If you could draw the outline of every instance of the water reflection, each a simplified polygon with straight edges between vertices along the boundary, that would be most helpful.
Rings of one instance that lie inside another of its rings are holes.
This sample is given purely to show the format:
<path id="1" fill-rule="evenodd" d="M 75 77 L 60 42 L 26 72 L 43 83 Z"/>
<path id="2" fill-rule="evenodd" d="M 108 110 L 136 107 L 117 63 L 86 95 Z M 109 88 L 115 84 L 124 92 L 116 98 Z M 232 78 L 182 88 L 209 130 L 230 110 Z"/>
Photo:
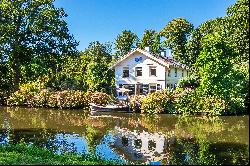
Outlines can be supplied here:
<path id="1" fill-rule="evenodd" d="M 113 132 L 114 139 L 113 148 L 122 155 L 123 154 L 125 154 L 127 158 L 134 161 L 139 160 L 148 162 L 153 161 L 162 161 L 163 159 L 167 159 L 167 156 L 165 150 L 167 144 L 167 140 L 165 136 L 161 134 L 157 133 L 152 133 L 144 131 L 141 132 L 136 130 L 132 131 L 126 128 L 121 128 L 116 126 Z"/>
<path id="2" fill-rule="evenodd" d="M 211 117 L 210 118 L 198 117 L 186 117 L 170 115 L 166 115 L 148 116 L 136 114 L 106 113 L 99 113 L 91 114 L 82 110 L 64 110 L 21 108 L 12 108 L 0 107 L 0 145 L 11 143 L 15 144 L 21 141 L 48 148 L 57 153 L 71 152 L 80 153 L 86 153 L 93 152 L 105 159 L 120 160 L 124 162 L 129 161 L 147 163 L 157 162 L 163 164 L 248 164 L 249 160 L 249 116 L 243 116 Z"/>

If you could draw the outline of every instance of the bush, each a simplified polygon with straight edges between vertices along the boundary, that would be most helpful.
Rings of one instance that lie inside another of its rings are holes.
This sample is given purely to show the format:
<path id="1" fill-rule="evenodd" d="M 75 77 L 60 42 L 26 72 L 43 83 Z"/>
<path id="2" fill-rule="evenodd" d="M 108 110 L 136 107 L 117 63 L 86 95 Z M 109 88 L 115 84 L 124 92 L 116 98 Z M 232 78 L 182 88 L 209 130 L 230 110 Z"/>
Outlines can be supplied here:
<path id="1" fill-rule="evenodd" d="M 133 96 L 129 96 L 130 108 L 131 108 L 133 112 L 140 112 L 141 110 L 141 108 L 142 102 L 145 97 L 144 95 L 131 95 Z"/>
<path id="2" fill-rule="evenodd" d="M 41 107 L 64 108 L 83 108 L 88 107 L 90 102 L 101 105 L 105 105 L 109 103 L 109 102 L 113 100 L 112 97 L 105 93 L 98 92 L 92 93 L 85 93 L 81 91 L 77 90 L 52 91 L 51 89 L 45 88 L 45 81 L 38 80 L 34 82 L 29 82 L 20 86 L 20 89 L 13 93 L 11 95 L 7 100 L 7 105 L 12 106 L 20 106 Z M 2 96 L 0 93 L 0 97 Z"/>
<path id="3" fill-rule="evenodd" d="M 197 90 L 187 88 L 182 91 L 182 92 L 177 94 L 175 100 L 175 108 L 177 112 L 177 113 L 186 114 L 202 114 L 215 115 L 219 115 L 223 114 L 226 109 L 227 106 L 225 101 L 222 99 L 216 96 L 212 96 L 204 95 Z"/>
<path id="4" fill-rule="evenodd" d="M 32 97 L 34 97 L 43 87 L 44 89 L 44 84 L 39 78 L 37 81 L 33 82 L 29 82 L 25 84 L 22 84 L 16 92 L 12 93 L 10 97 L 7 100 L 7 105 L 13 106 L 14 105 L 19 105 L 17 106 L 24 105 L 28 105 L 28 101 L 30 101 Z"/>
<path id="5" fill-rule="evenodd" d="M 173 112 L 173 94 L 168 90 L 164 90 L 162 91 L 158 91 L 148 94 L 142 101 L 142 113 L 147 113 L 151 114 L 160 113 L 166 112 L 164 113 Z"/>
<path id="6" fill-rule="evenodd" d="M 106 105 L 113 100 L 113 98 L 107 94 L 105 93 L 100 92 L 96 92 L 92 93 L 91 92 L 87 93 L 87 94 L 89 101 L 89 103 L 94 103 L 98 105 Z"/>
<path id="7" fill-rule="evenodd" d="M 34 107 L 44 107 L 48 106 L 49 97 L 50 97 L 52 93 L 50 89 L 42 89 L 41 91 L 36 94 L 35 95 L 34 97 L 30 98 L 27 102 L 28 105 Z"/>
<path id="8" fill-rule="evenodd" d="M 88 106 L 88 101 L 86 96 L 83 92 L 79 91 L 69 90 L 63 90 L 65 91 L 57 92 L 56 92 L 58 96 L 57 97 L 57 107 L 62 108 L 83 108 L 87 106 Z"/>
<path id="9" fill-rule="evenodd" d="M 198 76 L 197 76 L 193 74 L 194 75 L 189 75 L 191 76 L 181 78 L 177 85 L 177 87 L 184 88 L 195 88 L 199 86 L 199 81 Z"/>

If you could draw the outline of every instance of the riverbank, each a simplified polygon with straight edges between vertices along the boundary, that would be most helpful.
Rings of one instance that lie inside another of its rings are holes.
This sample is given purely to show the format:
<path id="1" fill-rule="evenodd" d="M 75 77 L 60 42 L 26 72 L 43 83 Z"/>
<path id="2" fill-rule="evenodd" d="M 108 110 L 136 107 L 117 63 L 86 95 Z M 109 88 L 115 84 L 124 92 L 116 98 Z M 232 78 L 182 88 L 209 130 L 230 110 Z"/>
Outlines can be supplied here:
<path id="1" fill-rule="evenodd" d="M 41 148 L 34 146 L 29 146 L 25 144 L 17 144 L 15 145 L 9 145 L 1 146 L 0 144 L 0 165 L 28 165 L 61 165 L 115 165 L 119 164 L 118 162 L 114 161 L 109 161 L 103 160 L 94 155 L 88 154 L 90 155 L 83 155 L 67 153 L 63 154 L 55 154 L 47 149 Z"/>

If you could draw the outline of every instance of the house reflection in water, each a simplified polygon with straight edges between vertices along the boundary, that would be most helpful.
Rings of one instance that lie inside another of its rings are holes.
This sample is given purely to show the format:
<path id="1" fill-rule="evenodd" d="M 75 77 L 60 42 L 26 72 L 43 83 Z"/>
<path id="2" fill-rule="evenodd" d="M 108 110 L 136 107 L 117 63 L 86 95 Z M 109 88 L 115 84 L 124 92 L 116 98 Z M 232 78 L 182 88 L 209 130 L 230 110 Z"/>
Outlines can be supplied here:
<path id="1" fill-rule="evenodd" d="M 115 151 L 119 153 L 124 154 L 124 157 L 130 159 L 128 160 L 137 161 L 145 161 L 149 163 L 152 162 L 156 162 L 164 160 L 168 161 L 168 154 L 166 150 L 167 148 L 168 140 L 162 135 L 158 133 L 151 133 L 143 131 L 144 132 L 131 131 L 125 128 L 115 127 L 114 133 L 114 142 L 113 146 Z"/>

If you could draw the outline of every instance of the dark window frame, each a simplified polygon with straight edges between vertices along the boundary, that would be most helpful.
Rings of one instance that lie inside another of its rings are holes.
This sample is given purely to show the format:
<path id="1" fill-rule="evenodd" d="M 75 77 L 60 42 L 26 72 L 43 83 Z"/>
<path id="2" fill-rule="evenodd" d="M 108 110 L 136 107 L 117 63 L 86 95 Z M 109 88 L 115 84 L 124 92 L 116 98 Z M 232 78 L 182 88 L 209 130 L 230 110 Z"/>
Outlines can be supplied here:
<path id="1" fill-rule="evenodd" d="M 135 77 L 141 77 L 142 76 L 142 67 L 135 67 Z M 140 71 L 140 73 L 141 75 L 138 75 L 138 71 Z M 138 70 L 139 68 L 140 70 Z"/>
<path id="2" fill-rule="evenodd" d="M 123 73 L 122 78 L 128 78 L 129 76 L 129 67 L 123 67 Z M 126 73 L 125 74 L 125 72 L 126 72 Z"/>
<path id="3" fill-rule="evenodd" d="M 150 66 L 149 69 L 149 76 L 157 77 L 157 72 L 156 68 L 158 67 L 154 66 Z M 155 75 L 152 74 L 152 70 L 155 70 Z"/>

